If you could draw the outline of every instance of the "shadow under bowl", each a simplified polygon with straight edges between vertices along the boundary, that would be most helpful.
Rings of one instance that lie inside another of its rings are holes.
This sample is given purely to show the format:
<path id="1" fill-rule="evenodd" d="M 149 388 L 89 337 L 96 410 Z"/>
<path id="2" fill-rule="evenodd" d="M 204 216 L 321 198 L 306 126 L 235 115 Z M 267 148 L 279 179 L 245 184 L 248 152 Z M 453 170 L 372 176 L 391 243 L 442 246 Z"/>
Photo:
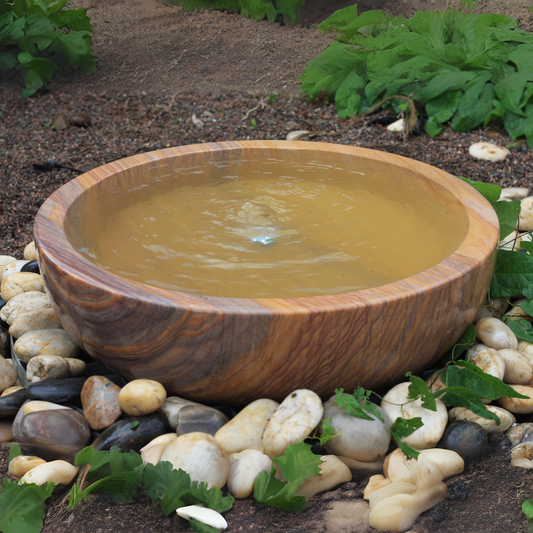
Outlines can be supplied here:
<path id="1" fill-rule="evenodd" d="M 348 392 L 359 386 L 375 390 L 401 381 L 408 370 L 415 373 L 430 365 L 455 344 L 467 326 L 471 324 L 483 301 L 493 273 L 499 230 L 497 216 L 488 202 L 472 188 L 446 172 L 417 161 L 377 151 L 325 143 L 277 141 L 240 141 L 184 146 L 137 155 L 96 168 L 67 183 L 48 198 L 37 214 L 34 232 L 40 265 L 50 297 L 64 328 L 89 355 L 129 379 L 145 378 L 160 381 L 169 393 L 206 403 L 243 404 L 259 398 L 281 400 L 294 389 L 307 388 L 326 398 L 341 386 Z M 453 253 L 431 268 L 396 282 L 354 292 L 298 298 L 227 298 L 178 292 L 152 286 L 109 272 L 88 260 L 72 245 L 69 236 L 77 227 L 74 220 L 83 216 L 91 206 L 114 193 L 125 193 L 176 167 L 203 166 L 207 161 L 283 159 L 304 163 L 316 157 L 347 167 L 367 170 L 419 193 L 437 206 L 448 206 L 462 217 L 464 238 Z"/>

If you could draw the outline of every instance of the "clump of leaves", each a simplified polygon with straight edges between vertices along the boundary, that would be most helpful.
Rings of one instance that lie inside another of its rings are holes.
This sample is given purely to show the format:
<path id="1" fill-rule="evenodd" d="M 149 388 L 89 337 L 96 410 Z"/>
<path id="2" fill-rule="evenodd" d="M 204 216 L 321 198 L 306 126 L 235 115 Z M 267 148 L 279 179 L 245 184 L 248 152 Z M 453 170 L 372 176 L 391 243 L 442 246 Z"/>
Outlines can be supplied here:
<path id="1" fill-rule="evenodd" d="M 0 72 L 6 72 L 13 69 L 25 72 L 26 88 L 22 93 L 23 97 L 30 96 L 50 80 L 56 67 L 71 66 L 81 67 L 87 74 L 95 69 L 95 58 L 92 53 L 92 44 L 91 40 L 92 26 L 84 8 L 63 10 L 69 0 L 14 0 L 10 2 L 2 0 L 0 4 Z"/>
<path id="2" fill-rule="evenodd" d="M 302 496 L 294 496 L 305 480 L 321 473 L 319 467 L 322 462 L 319 456 L 313 454 L 310 445 L 303 442 L 296 444 L 289 444 L 283 456 L 271 459 L 281 470 L 283 481 L 276 478 L 276 469 L 274 465 L 269 473 L 264 469 L 257 477 L 254 484 L 254 497 L 261 505 L 275 507 L 287 511 L 298 511 L 306 509 L 306 499 Z"/>
<path id="3" fill-rule="evenodd" d="M 235 11 L 240 13 L 244 16 L 256 20 L 262 20 L 266 18 L 268 21 L 273 22 L 280 16 L 288 20 L 290 24 L 294 24 L 299 21 L 300 12 L 305 0 L 163 0 L 166 5 L 181 5 L 187 11 L 198 9 L 207 8 Z"/>
<path id="4" fill-rule="evenodd" d="M 300 78 L 303 92 L 313 99 L 322 94 L 335 101 L 337 112 L 342 119 L 364 114 L 380 101 L 397 94 L 411 96 L 428 114 L 425 130 L 432 138 L 441 131 L 444 123 L 450 121 L 454 131 L 466 131 L 495 120 L 502 122 L 512 139 L 525 136 L 530 147 L 533 147 L 533 34 L 517 29 L 517 22 L 503 15 L 461 13 L 453 8 L 443 13 L 436 11 L 421 11 L 408 20 L 401 16 L 395 17 L 377 10 L 357 15 L 357 4 L 336 12 L 317 27 L 325 33 L 336 33 L 336 38 L 329 47 L 306 66 Z M 392 100 L 393 107 L 397 113 L 400 101 Z"/>

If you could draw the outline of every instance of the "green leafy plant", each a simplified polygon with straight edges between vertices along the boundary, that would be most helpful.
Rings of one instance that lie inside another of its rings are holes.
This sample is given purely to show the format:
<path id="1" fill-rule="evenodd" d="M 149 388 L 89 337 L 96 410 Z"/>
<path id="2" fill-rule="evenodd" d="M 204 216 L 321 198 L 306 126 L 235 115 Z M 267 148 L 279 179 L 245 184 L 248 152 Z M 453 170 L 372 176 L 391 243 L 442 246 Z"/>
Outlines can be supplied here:
<path id="1" fill-rule="evenodd" d="M 257 123 L 257 122 L 253 117 L 251 120 L 251 125 L 250 123 L 249 129 L 252 130 L 256 127 Z"/>
<path id="2" fill-rule="evenodd" d="M 450 8 L 447 12 L 427 11 L 418 12 L 412 18 L 394 17 L 381 11 L 368 11 L 358 16 L 356 4 L 336 12 L 317 27 L 325 33 L 336 33 L 336 38 L 326 50 L 310 61 L 301 75 L 302 91 L 312 99 L 324 94 L 330 99 L 334 99 L 337 112 L 342 119 L 366 113 L 377 103 L 396 95 L 409 95 L 427 114 L 426 132 L 434 138 L 449 120 L 454 131 L 466 131 L 493 121 L 501 121 L 512 139 L 525 136 L 530 147 L 533 147 L 533 34 L 516 29 L 516 21 L 503 15 L 466 14 Z M 399 102 L 397 98 L 388 103 L 399 113 Z"/>
<path id="3" fill-rule="evenodd" d="M 214 9 L 236 11 L 249 18 L 257 20 L 262 20 L 266 18 L 272 23 L 280 16 L 288 20 L 290 24 L 294 24 L 299 21 L 300 12 L 305 0 L 162 0 L 167 5 L 177 5 L 181 4 L 184 9 L 188 11 L 197 9 L 210 8 Z"/>
<path id="4" fill-rule="evenodd" d="M 90 21 L 86 14 L 86 9 L 81 8 L 77 9 L 63 10 L 69 0 L 15 0 L 11 2 L 0 0 L 0 71 L 19 70 L 25 72 L 26 89 L 21 94 L 25 97 L 32 95 L 51 79 L 56 67 L 71 66 L 81 67 L 87 74 L 95 69 L 95 58 L 92 53 L 91 33 L 92 29 Z"/>
<path id="5" fill-rule="evenodd" d="M 254 484 L 254 497 L 261 505 L 275 507 L 287 511 L 299 511 L 306 508 L 306 499 L 302 496 L 294 496 L 305 480 L 320 473 L 319 467 L 322 462 L 320 458 L 312 453 L 311 445 L 301 442 L 297 444 L 289 444 L 283 456 L 271 459 L 281 470 L 283 481 L 276 478 L 276 469 L 274 465 L 269 473 L 264 469 L 257 477 Z"/>
<path id="6" fill-rule="evenodd" d="M 533 499 L 529 499 L 531 500 L 526 500 L 522 505 L 522 510 L 526 516 L 528 520 L 529 526 L 529 533 L 533 533 Z"/>

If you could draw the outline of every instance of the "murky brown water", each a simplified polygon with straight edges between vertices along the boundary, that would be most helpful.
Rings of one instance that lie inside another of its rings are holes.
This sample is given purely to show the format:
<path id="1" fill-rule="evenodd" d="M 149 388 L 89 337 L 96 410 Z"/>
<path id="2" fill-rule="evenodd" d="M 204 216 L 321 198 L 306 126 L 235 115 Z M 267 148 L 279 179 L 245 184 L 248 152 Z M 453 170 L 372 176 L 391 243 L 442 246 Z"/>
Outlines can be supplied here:
<path id="1" fill-rule="evenodd" d="M 369 169 L 322 160 L 303 163 L 270 159 L 260 162 L 245 161 L 217 162 L 195 167 L 183 166 L 144 182 L 124 193 L 112 194 L 97 207 L 84 213 L 82 228 L 79 219 L 69 237 L 74 246 L 88 259 L 102 268 L 131 279 L 171 290 L 215 296 L 251 298 L 311 296 L 347 292 L 384 284 L 408 277 L 434 266 L 453 252 L 464 239 L 467 229 L 466 215 L 462 207 L 450 200 L 428 201 L 428 191 L 382 172 L 369 174 Z"/>

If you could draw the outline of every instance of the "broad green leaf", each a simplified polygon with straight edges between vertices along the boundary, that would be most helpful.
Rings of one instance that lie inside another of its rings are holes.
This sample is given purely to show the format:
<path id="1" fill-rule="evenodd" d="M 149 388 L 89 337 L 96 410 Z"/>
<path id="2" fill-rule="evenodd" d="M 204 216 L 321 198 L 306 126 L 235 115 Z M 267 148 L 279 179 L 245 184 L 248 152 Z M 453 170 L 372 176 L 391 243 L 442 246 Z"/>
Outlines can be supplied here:
<path id="1" fill-rule="evenodd" d="M 92 53 L 92 48 L 90 34 L 83 32 L 72 31 L 66 34 L 59 32 L 53 44 L 53 48 L 58 52 L 58 64 L 64 63 L 66 65 L 76 65 L 84 69 L 85 73 L 87 74 L 93 71 L 95 67 L 95 58 Z"/>
<path id="2" fill-rule="evenodd" d="M 507 323 L 508 326 L 518 338 L 529 342 L 533 342 L 533 328 L 529 322 L 523 319 L 521 320 L 508 320 Z"/>
<path id="3" fill-rule="evenodd" d="M 382 414 L 379 411 L 376 405 L 368 400 L 368 399 L 372 391 L 365 391 L 363 387 L 358 387 L 352 395 L 345 393 L 343 389 L 335 389 L 335 400 L 338 406 L 344 409 L 347 413 L 359 418 L 370 420 L 377 418 L 381 421 L 384 422 Z"/>
<path id="4" fill-rule="evenodd" d="M 232 508 L 234 501 L 234 497 L 230 494 L 224 496 L 220 488 L 214 487 L 209 489 L 207 482 L 199 482 L 193 481 L 189 490 L 183 496 L 183 500 L 186 505 L 202 505 L 222 513 Z"/>
<path id="5" fill-rule="evenodd" d="M 45 512 L 45 501 L 52 493 L 54 489 L 54 482 L 48 482 L 40 486 L 33 484 L 26 484 L 19 485 L 17 480 L 10 481 L 4 478 L 3 483 L 3 489 L 0 495 L 0 530 L 3 533 L 40 533 L 43 527 L 43 523 Z"/>
<path id="6" fill-rule="evenodd" d="M 458 107 L 462 93 L 461 91 L 451 91 L 440 95 L 437 97 L 429 101 L 426 105 L 426 111 L 429 117 L 439 123 L 443 123 L 451 119 Z"/>
<path id="7" fill-rule="evenodd" d="M 86 8 L 79 8 L 77 9 L 63 10 L 55 13 L 50 16 L 50 21 L 56 25 L 59 29 L 66 28 L 75 31 L 83 31 L 92 32 L 92 26 L 89 18 L 86 14 Z"/>
<path id="8" fill-rule="evenodd" d="M 338 33 L 353 20 L 357 18 L 358 15 L 357 10 L 357 4 L 353 5 L 336 11 L 323 22 L 316 27 L 320 30 L 325 34 L 330 33 Z"/>
<path id="9" fill-rule="evenodd" d="M 521 309 L 527 313 L 528 315 L 533 317 L 533 303 L 530 301 L 525 301 L 520 304 Z"/>
<path id="10" fill-rule="evenodd" d="M 475 393 L 478 397 L 490 400 L 495 400 L 501 397 L 522 398 L 527 399 L 528 397 L 518 393 L 511 387 L 499 379 L 484 372 L 477 366 L 467 361 L 459 360 L 456 364 L 448 367 L 440 374 L 443 381 L 447 386 L 446 393 L 449 387 L 464 387 Z"/>
<path id="11" fill-rule="evenodd" d="M 451 70 L 433 78 L 426 86 L 420 90 L 420 97 L 422 105 L 426 105 L 431 100 L 439 96 L 448 91 L 455 91 L 463 88 L 466 83 L 475 77 L 479 73 L 476 71 L 455 71 Z"/>
<path id="12" fill-rule="evenodd" d="M 26 88 L 21 92 L 22 97 L 27 97 L 32 95 L 36 92 L 43 86 L 44 82 L 37 72 L 33 69 L 29 69 L 26 74 L 26 79 L 25 77 L 26 84 Z"/>
<path id="13" fill-rule="evenodd" d="M 500 198 L 501 194 L 501 186 L 494 184 L 489 184 L 482 182 L 472 180 L 468 178 L 460 177 L 458 178 L 470 185 L 475 189 L 491 203 L 495 202 Z"/>
<path id="14" fill-rule="evenodd" d="M 14 442 L 11 446 L 10 451 L 8 458 L 8 464 L 16 457 L 22 455 L 22 452 L 20 447 L 18 443 Z"/>
<path id="15" fill-rule="evenodd" d="M 426 133 L 432 138 L 433 138 L 441 132 L 443 128 L 441 123 L 434 117 L 433 116 L 429 116 L 427 122 L 426 120 L 425 129 Z"/>
<path id="16" fill-rule="evenodd" d="M 520 249 L 526 250 L 529 254 L 533 254 L 533 241 L 526 241 L 522 240 L 520 243 Z"/>
<path id="17" fill-rule="evenodd" d="M 470 88 L 462 97 L 457 110 L 451 122 L 454 131 L 468 131 L 482 124 L 487 116 L 493 108 L 492 102 L 494 98 L 494 87 L 482 81 L 478 84 Z"/>
<path id="18" fill-rule="evenodd" d="M 520 108 L 519 104 L 524 91 L 526 82 L 529 81 L 530 75 L 528 72 L 517 72 L 508 76 L 495 86 L 495 91 L 504 108 L 517 115 L 524 116 L 524 112 Z"/>
<path id="19" fill-rule="evenodd" d="M 433 394 L 424 380 L 419 377 L 411 375 L 409 372 L 405 375 L 410 378 L 409 379 L 411 383 L 408 389 L 408 396 L 407 396 L 409 400 L 415 400 L 421 397 L 422 403 L 422 407 L 432 411 L 437 411 L 436 403 Z"/>
<path id="20" fill-rule="evenodd" d="M 533 499 L 529 499 L 531 500 L 526 500 L 522 505 L 522 510 L 526 516 L 528 520 L 529 524 L 529 533 L 533 533 Z M 533 7 L 532 10 L 533 12 Z"/>
<path id="21" fill-rule="evenodd" d="M 462 386 L 449 386 L 434 393 L 435 397 L 440 397 L 440 400 L 448 407 L 464 407 L 470 410 L 479 416 L 496 421 L 499 426 L 500 420 L 498 416 L 487 409 L 479 395 L 468 387 Z"/>
<path id="22" fill-rule="evenodd" d="M 399 418 L 398 417 L 391 427 L 391 434 L 401 451 L 409 458 L 417 459 L 420 453 L 405 442 L 404 438 L 409 436 L 424 425 L 421 418 L 417 417 L 410 419 Z"/>
<path id="23" fill-rule="evenodd" d="M 496 265 L 489 292 L 492 298 L 521 296 L 524 290 L 533 283 L 533 257 L 528 254 L 518 253 L 514 251 L 499 250 L 496 260 Z"/>
<path id="24" fill-rule="evenodd" d="M 503 120 L 505 113 L 505 109 L 502 105 L 498 100 L 492 100 L 492 108 L 490 112 L 486 116 L 484 120 L 484 124 L 485 128 L 491 121 L 499 121 Z"/>
<path id="25" fill-rule="evenodd" d="M 224 530 L 214 528 L 197 520 L 193 519 L 189 519 L 189 523 L 192 529 L 197 533 L 219 533 Z"/>
<path id="26" fill-rule="evenodd" d="M 514 231 L 517 223 L 521 205 L 519 201 L 512 201 L 510 202 L 502 201 L 493 203 L 492 205 L 498 217 L 500 228 L 500 233 L 499 240 L 503 240 Z"/>
<path id="27" fill-rule="evenodd" d="M 185 505 L 182 499 L 183 494 L 189 490 L 191 483 L 190 476 L 182 470 L 175 470 L 170 462 L 163 461 L 154 466 L 150 463 L 146 464 L 143 474 L 143 484 L 147 487 L 149 495 L 154 503 L 160 499 L 161 511 L 167 516 L 176 510 L 177 508 Z"/>
<path id="28" fill-rule="evenodd" d="M 276 470 L 273 466 L 269 475 L 264 471 L 259 475 L 254 484 L 254 496 L 259 503 L 268 506 L 276 507 L 286 511 L 296 511 L 305 509 L 306 505 L 305 498 L 295 494 L 304 481 L 309 478 L 320 474 L 320 466 L 322 462 L 319 456 L 314 455 L 311 451 L 311 446 L 302 442 L 298 444 L 289 444 L 283 456 L 271 459 L 280 468 L 284 481 L 280 482 L 275 477 Z"/>
<path id="29" fill-rule="evenodd" d="M 335 103 L 338 116 L 341 118 L 349 118 L 357 114 L 361 98 L 361 94 L 359 94 L 364 88 L 367 83 L 365 79 L 358 75 L 356 71 L 352 70 L 344 80 L 338 89 L 336 95 Z"/>

